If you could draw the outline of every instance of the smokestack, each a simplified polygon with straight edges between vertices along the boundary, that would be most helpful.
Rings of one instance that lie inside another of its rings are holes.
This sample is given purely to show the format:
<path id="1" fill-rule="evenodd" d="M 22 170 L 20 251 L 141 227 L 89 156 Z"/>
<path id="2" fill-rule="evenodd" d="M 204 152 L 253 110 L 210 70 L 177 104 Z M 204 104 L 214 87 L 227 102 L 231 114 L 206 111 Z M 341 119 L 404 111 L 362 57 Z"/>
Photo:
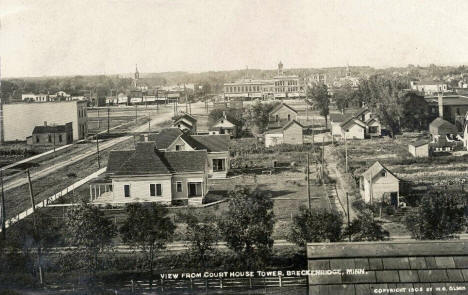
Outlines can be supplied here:
<path id="1" fill-rule="evenodd" d="M 47 121 L 44 121 L 44 126 L 47 126 Z"/>
<path id="2" fill-rule="evenodd" d="M 441 93 L 439 93 L 438 96 L 438 105 L 439 117 L 443 119 L 443 113 L 444 115 L 443 108 L 443 97 Z"/>

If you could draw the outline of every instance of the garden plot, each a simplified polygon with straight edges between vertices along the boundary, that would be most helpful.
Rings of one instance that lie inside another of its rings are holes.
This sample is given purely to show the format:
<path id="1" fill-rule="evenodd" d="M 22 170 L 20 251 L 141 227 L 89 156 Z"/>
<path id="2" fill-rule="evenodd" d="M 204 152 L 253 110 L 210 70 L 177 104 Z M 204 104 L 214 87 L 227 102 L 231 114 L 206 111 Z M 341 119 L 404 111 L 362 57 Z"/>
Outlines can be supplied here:
<path id="1" fill-rule="evenodd" d="M 427 158 L 415 158 L 410 155 L 408 151 L 408 143 L 415 140 L 408 137 L 402 136 L 397 139 L 381 138 L 365 140 L 356 140 L 347 142 L 349 167 L 354 176 L 357 177 L 376 161 L 378 160 L 401 179 L 407 181 L 417 184 L 443 184 L 449 181 L 457 183 L 464 183 L 468 177 L 468 157 L 464 154 L 440 156 Z M 345 148 L 342 142 L 336 149 L 340 155 L 341 159 L 344 163 Z"/>

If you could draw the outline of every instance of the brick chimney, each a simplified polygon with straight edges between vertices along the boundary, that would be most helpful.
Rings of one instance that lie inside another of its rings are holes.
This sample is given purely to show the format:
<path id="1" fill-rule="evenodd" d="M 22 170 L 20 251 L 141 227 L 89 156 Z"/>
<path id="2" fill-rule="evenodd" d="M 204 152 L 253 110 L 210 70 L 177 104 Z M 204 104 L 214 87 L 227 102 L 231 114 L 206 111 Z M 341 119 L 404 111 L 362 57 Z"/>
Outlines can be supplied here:
<path id="1" fill-rule="evenodd" d="M 443 97 L 442 93 L 439 93 L 438 96 L 438 107 L 439 117 L 443 119 L 444 115 L 443 102 Z"/>

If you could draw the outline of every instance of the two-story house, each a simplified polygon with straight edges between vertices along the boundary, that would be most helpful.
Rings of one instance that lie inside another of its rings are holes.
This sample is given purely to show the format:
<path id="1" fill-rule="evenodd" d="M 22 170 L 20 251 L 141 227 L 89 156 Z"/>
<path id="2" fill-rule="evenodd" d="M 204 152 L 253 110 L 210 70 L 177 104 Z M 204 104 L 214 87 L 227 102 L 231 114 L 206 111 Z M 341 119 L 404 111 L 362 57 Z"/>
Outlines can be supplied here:
<path id="1" fill-rule="evenodd" d="M 208 164 L 208 174 L 210 178 L 226 178 L 230 167 L 230 155 L 229 153 L 230 135 L 194 135 L 182 132 L 176 128 L 166 128 L 155 134 L 151 134 L 148 139 L 155 142 L 157 149 L 163 151 L 175 152 L 182 151 L 198 151 L 203 150 L 207 152 Z"/>
<path id="2" fill-rule="evenodd" d="M 381 134 L 381 125 L 378 119 L 374 117 L 368 108 L 361 108 L 356 112 L 352 114 L 348 115 L 336 114 L 330 114 L 331 128 L 332 136 L 337 136 L 342 138 L 351 139 L 363 139 L 371 137 L 380 136 Z"/>
<path id="3" fill-rule="evenodd" d="M 173 127 L 179 128 L 180 130 L 184 131 L 188 131 L 192 133 L 192 134 L 196 134 L 197 132 L 197 119 L 191 115 L 186 113 L 183 114 L 183 115 L 176 119 L 173 123 Z"/>
<path id="4" fill-rule="evenodd" d="M 282 128 L 278 128 L 269 130 L 264 133 L 264 139 L 265 147 L 275 146 L 281 144 L 295 144 L 293 145 L 303 144 L 304 140 L 303 139 L 303 128 L 305 127 L 295 120 L 293 120 L 286 123 Z"/>
<path id="5" fill-rule="evenodd" d="M 155 146 L 154 142 L 138 142 L 134 150 L 111 151 L 109 155 L 106 177 L 111 184 L 107 184 L 106 189 L 96 195 L 96 190 L 91 183 L 90 191 L 92 200 L 101 200 L 107 203 L 156 202 L 170 204 L 178 202 L 201 203 L 209 189 L 207 184 L 208 174 L 208 165 L 207 154 L 206 150 L 194 151 L 183 151 L 179 152 L 159 151 Z"/>

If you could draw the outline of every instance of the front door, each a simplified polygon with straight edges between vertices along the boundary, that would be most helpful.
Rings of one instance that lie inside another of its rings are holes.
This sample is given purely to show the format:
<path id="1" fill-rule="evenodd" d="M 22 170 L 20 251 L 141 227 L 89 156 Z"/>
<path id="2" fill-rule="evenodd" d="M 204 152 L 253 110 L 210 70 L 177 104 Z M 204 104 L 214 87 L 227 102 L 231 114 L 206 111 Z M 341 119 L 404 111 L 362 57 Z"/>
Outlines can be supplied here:
<path id="1" fill-rule="evenodd" d="M 391 199 L 390 202 L 391 200 L 391 205 L 395 207 L 399 206 L 398 205 L 398 194 L 396 192 L 392 192 L 390 195 Z"/>
<path id="2" fill-rule="evenodd" d="M 197 187 L 196 183 L 189 183 L 188 185 L 188 189 L 189 197 L 192 197 L 197 196 Z"/>

